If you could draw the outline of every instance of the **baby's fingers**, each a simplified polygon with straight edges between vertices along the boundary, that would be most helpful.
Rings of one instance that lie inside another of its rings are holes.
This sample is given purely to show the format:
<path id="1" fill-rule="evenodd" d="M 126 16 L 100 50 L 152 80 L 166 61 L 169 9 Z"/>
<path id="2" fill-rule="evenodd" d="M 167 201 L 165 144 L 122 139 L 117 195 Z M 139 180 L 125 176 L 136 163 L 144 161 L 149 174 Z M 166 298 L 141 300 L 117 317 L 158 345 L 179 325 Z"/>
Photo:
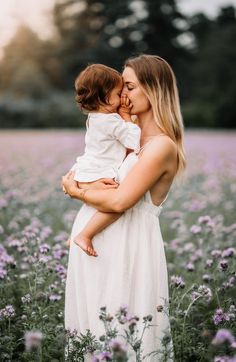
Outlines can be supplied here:
<path id="1" fill-rule="evenodd" d="M 126 100 L 127 96 L 126 95 L 122 95 L 121 98 L 121 106 L 125 106 L 126 104 Z"/>
<path id="2" fill-rule="evenodd" d="M 130 101 L 128 97 L 126 95 L 125 104 L 127 106 L 131 105 L 130 104 Z"/>
<path id="3" fill-rule="evenodd" d="M 120 185 L 117 184 L 115 185 L 105 185 L 104 188 L 107 189 L 115 189 Z"/>

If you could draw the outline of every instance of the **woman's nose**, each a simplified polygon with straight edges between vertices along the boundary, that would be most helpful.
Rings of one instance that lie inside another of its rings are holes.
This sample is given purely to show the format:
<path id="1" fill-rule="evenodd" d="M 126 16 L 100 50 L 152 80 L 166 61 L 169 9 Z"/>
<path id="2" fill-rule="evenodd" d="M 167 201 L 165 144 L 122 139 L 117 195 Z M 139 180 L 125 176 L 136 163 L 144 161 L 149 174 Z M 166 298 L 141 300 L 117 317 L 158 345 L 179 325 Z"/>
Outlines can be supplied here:
<path id="1" fill-rule="evenodd" d="M 127 96 L 128 94 L 126 89 L 124 87 L 121 94 L 121 96 Z"/>

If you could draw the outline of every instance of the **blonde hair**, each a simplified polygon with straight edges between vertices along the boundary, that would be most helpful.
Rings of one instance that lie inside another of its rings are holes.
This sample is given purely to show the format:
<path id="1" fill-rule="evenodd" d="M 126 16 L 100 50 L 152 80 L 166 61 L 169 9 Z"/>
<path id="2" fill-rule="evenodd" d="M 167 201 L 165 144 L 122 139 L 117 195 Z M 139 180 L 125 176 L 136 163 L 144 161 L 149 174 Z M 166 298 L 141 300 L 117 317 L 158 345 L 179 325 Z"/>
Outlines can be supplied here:
<path id="1" fill-rule="evenodd" d="M 174 73 L 169 64 L 161 57 L 153 55 L 140 55 L 140 56 L 128 59 L 125 63 L 125 67 L 129 67 L 133 69 L 138 79 L 140 84 L 150 103 L 153 111 L 155 121 L 159 128 L 174 141 L 177 146 L 177 156 L 178 160 L 177 173 L 179 175 L 183 172 L 186 166 L 186 160 L 183 142 L 184 134 L 184 127 L 180 107 L 179 96 Z"/>

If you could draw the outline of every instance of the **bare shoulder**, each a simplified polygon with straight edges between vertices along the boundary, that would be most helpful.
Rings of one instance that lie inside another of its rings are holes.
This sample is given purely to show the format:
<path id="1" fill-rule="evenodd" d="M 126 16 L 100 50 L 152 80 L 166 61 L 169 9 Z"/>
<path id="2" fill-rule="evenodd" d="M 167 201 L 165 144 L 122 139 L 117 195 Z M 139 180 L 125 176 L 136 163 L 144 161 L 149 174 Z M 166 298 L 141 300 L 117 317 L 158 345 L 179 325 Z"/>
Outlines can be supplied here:
<path id="1" fill-rule="evenodd" d="M 169 159 L 175 159 L 177 154 L 177 146 L 176 144 L 170 137 L 166 136 L 157 136 L 157 137 L 153 139 L 150 143 L 143 151 L 141 158 L 144 157 L 150 157 L 153 159 L 159 159 L 161 158 L 165 160 Z"/>

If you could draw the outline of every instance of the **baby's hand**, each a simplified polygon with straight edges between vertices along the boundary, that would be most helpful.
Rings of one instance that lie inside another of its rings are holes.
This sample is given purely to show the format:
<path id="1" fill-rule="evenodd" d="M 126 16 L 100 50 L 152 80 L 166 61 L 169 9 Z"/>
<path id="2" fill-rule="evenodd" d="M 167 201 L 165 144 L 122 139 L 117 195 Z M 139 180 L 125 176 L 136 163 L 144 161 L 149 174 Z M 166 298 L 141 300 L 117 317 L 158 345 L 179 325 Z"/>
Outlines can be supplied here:
<path id="1" fill-rule="evenodd" d="M 121 98 L 121 102 L 120 106 L 118 110 L 119 115 L 125 120 L 127 121 L 131 121 L 131 112 L 132 104 L 129 99 L 126 95 L 122 95 Z"/>

